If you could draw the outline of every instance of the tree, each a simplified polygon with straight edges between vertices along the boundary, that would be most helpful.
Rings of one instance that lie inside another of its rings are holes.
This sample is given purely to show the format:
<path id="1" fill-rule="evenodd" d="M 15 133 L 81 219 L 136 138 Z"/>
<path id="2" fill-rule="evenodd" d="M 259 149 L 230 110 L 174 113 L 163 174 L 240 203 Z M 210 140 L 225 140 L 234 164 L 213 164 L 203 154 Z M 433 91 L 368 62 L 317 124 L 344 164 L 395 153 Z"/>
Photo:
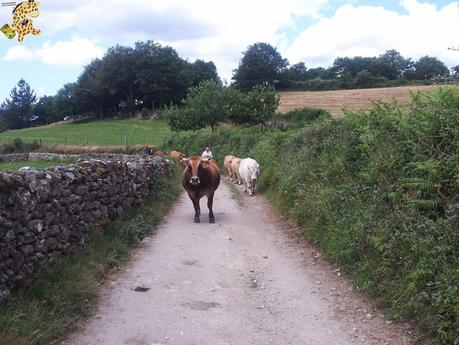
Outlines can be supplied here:
<path id="1" fill-rule="evenodd" d="M 136 67 L 135 61 L 134 50 L 133 48 L 118 45 L 109 49 L 104 57 L 102 65 L 98 74 L 99 81 L 108 88 L 108 93 L 124 104 L 128 113 L 132 116 L 134 113 L 136 103 L 136 99 L 138 95 Z"/>
<path id="2" fill-rule="evenodd" d="M 302 81 L 306 80 L 307 74 L 307 69 L 304 63 L 300 62 L 289 67 L 285 72 L 285 74 L 288 80 L 298 81 Z"/>
<path id="3" fill-rule="evenodd" d="M 1 114 L 3 126 L 7 129 L 18 129 L 30 126 L 33 116 L 34 106 L 37 100 L 35 93 L 24 79 L 21 79 L 16 86 L 11 90 L 9 99 L 7 98 L 1 106 L 2 111 Z"/>
<path id="4" fill-rule="evenodd" d="M 72 111 L 80 114 L 98 114 L 98 116 L 102 118 L 108 113 L 109 109 L 113 109 L 114 114 L 121 101 L 121 100 L 118 92 L 112 88 L 106 82 L 103 69 L 104 63 L 104 59 L 95 59 L 85 66 L 83 71 L 79 77 L 76 83 L 73 87 L 72 93 L 73 101 L 73 107 Z"/>
<path id="5" fill-rule="evenodd" d="M 381 69 L 376 75 L 382 76 L 392 80 L 394 80 L 403 75 L 407 71 L 413 68 L 413 63 L 410 58 L 406 59 L 396 50 L 392 49 L 393 50 L 388 50 L 383 54 L 379 56 L 378 60 L 378 64 Z"/>
<path id="6" fill-rule="evenodd" d="M 74 83 L 67 83 L 60 89 L 58 91 L 56 95 L 53 100 L 53 105 L 54 113 L 57 119 L 62 119 L 67 116 L 74 117 L 78 114 L 77 113 L 78 101 L 75 96 L 75 90 L 78 84 Z"/>
<path id="7" fill-rule="evenodd" d="M 177 131 L 184 130 L 194 130 L 210 126 L 213 132 L 219 124 L 224 118 L 225 112 L 223 92 L 223 87 L 218 83 L 211 80 L 201 82 L 198 86 L 189 88 L 186 97 L 182 102 L 183 108 L 173 107 L 168 110 L 166 115 L 170 128 Z"/>
<path id="8" fill-rule="evenodd" d="M 192 63 L 191 65 L 193 72 L 193 86 L 199 85 L 200 82 L 207 80 L 212 80 L 216 82 L 220 82 L 215 64 L 212 61 L 208 62 L 199 59 Z"/>
<path id="9" fill-rule="evenodd" d="M 247 95 L 247 113 L 250 114 L 250 124 L 263 124 L 274 115 L 275 112 L 278 107 L 280 100 L 278 95 L 276 91 L 273 86 L 255 86 Z"/>
<path id="10" fill-rule="evenodd" d="M 52 123 L 61 119 L 55 117 L 54 108 L 54 96 L 42 96 L 38 101 L 35 106 L 34 111 L 35 118 L 33 122 L 34 125 L 42 125 Z"/>
<path id="11" fill-rule="evenodd" d="M 326 69 L 322 67 L 318 67 L 316 68 L 312 68 L 307 70 L 306 75 L 306 80 L 310 80 L 319 78 L 322 79 L 333 79 L 335 76 L 331 68 L 330 69 Z"/>
<path id="12" fill-rule="evenodd" d="M 230 121 L 237 124 L 247 123 L 252 124 L 264 124 L 275 112 L 279 103 L 279 98 L 276 91 L 273 86 L 256 86 L 250 92 L 245 93 L 233 87 L 224 87 L 220 84 L 214 81 L 203 81 L 198 86 L 189 88 L 186 98 L 182 102 L 182 107 L 173 106 L 169 107 L 165 113 L 170 128 L 174 131 L 195 130 L 209 126 L 215 131 L 216 127 L 223 121 Z"/>
<path id="13" fill-rule="evenodd" d="M 243 54 L 243 57 L 239 64 L 238 68 L 234 72 L 233 79 L 235 82 L 236 87 L 244 91 L 247 91 L 258 85 L 272 85 L 274 86 L 279 79 L 281 74 L 288 65 L 288 61 L 282 57 L 276 49 L 269 44 L 265 43 L 256 43 L 248 48 Z"/>
<path id="14" fill-rule="evenodd" d="M 459 65 L 452 67 L 452 72 L 455 77 L 459 77 Z"/>
<path id="15" fill-rule="evenodd" d="M 434 57 L 424 56 L 419 59 L 414 65 L 414 76 L 418 79 L 430 79 L 438 77 L 444 77 L 449 76 L 449 70 L 445 64 L 438 59 Z"/>

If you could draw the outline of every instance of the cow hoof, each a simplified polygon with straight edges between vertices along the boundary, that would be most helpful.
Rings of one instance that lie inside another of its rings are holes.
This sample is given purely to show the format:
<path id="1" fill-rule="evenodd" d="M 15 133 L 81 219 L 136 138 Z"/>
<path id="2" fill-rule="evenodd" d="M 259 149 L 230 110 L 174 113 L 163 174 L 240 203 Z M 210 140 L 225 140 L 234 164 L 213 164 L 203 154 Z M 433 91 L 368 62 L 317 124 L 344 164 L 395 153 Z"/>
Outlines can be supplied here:
<path id="1" fill-rule="evenodd" d="M 195 217 L 194 222 L 195 223 L 200 223 L 200 219 L 196 219 Z"/>
<path id="2" fill-rule="evenodd" d="M 209 223 L 212 224 L 216 223 L 215 222 L 215 219 L 209 219 Z"/>

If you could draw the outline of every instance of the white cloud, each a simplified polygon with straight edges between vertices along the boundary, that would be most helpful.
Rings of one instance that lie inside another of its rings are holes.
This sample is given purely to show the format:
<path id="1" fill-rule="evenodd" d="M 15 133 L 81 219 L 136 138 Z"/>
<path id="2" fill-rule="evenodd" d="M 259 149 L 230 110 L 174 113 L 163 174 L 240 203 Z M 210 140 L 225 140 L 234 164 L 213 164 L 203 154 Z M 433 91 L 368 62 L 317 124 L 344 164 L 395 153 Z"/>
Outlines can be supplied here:
<path id="1" fill-rule="evenodd" d="M 232 69 L 236 68 L 242 52 L 251 44 L 262 41 L 277 45 L 283 41 L 283 35 L 277 33 L 279 29 L 293 24 L 293 16 L 318 16 L 320 9 L 327 4 L 330 0 L 286 0 L 279 2 L 259 0 L 191 0 L 113 0 L 109 1 L 81 0 L 77 2 L 64 2 L 60 0 L 50 0 L 41 4 L 41 14 L 36 23 L 43 31 L 44 35 L 52 36 L 66 30 L 80 34 L 86 37 L 92 37 L 109 45 L 116 43 L 131 44 L 136 41 L 151 39 L 176 48 L 181 55 L 192 60 L 197 58 L 215 61 L 222 78 L 231 78 Z"/>
<path id="2" fill-rule="evenodd" d="M 58 41 L 54 43 L 49 42 L 45 42 L 41 48 L 33 49 L 20 45 L 9 48 L 3 60 L 10 61 L 22 60 L 27 61 L 37 60 L 47 64 L 62 67 L 83 66 L 95 58 L 100 57 L 104 54 L 104 50 L 95 43 L 85 38 L 75 37 L 67 41 Z"/>
<path id="3" fill-rule="evenodd" d="M 450 66 L 457 65 L 459 61 L 459 53 L 447 50 L 448 46 L 459 44 L 459 39 L 456 34 L 459 30 L 459 5 L 456 1 L 439 9 L 434 5 L 414 0 L 404 0 L 399 2 L 405 9 L 408 14 L 402 14 L 379 7 L 345 5 L 338 9 L 332 18 L 323 18 L 316 24 L 309 27 L 301 33 L 283 53 L 293 62 L 304 61 L 308 66 L 331 65 L 335 57 L 354 56 L 376 56 L 392 48 L 398 50 L 402 55 L 416 59 L 425 55 L 435 56 Z"/>
<path id="4" fill-rule="evenodd" d="M 85 64 L 95 57 L 101 56 L 106 48 L 117 43 L 130 45 L 136 41 L 150 39 L 174 47 L 182 56 L 191 60 L 201 59 L 214 61 L 222 78 L 229 80 L 247 46 L 256 42 L 267 42 L 278 47 L 282 54 L 292 63 L 303 61 L 309 66 L 329 66 L 337 56 L 376 56 L 388 49 L 398 49 L 404 56 L 416 59 L 423 55 L 436 56 L 449 65 L 458 65 L 459 53 L 447 50 L 448 46 L 459 45 L 459 38 L 455 37 L 459 29 L 459 4 L 455 2 L 441 8 L 416 0 L 403 0 L 398 3 L 407 11 L 403 14 L 376 6 L 358 6 L 356 0 L 349 1 L 339 0 L 342 4 L 330 18 L 320 17 L 321 10 L 326 8 L 328 13 L 332 4 L 336 6 L 337 0 L 284 0 L 280 3 L 276 1 L 252 0 L 110 0 L 80 0 L 76 2 L 57 0 L 41 1 L 41 15 L 33 23 L 43 31 L 42 37 L 48 41 L 39 50 L 21 46 L 10 48 L 5 57 L 6 61 L 36 59 L 49 64 L 61 66 L 76 66 Z M 308 27 L 292 41 L 283 29 L 294 28 L 293 32 L 302 26 L 298 18 L 316 18 L 316 23 Z M 92 38 L 73 38 L 65 42 L 62 37 L 69 34 Z"/>

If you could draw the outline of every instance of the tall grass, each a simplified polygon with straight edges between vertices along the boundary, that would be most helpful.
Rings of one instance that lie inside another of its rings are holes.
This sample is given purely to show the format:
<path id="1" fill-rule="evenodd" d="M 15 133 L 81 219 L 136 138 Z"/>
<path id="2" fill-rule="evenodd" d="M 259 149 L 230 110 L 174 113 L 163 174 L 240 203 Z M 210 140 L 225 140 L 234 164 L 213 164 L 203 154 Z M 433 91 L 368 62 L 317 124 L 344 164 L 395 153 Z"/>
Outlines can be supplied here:
<path id="1" fill-rule="evenodd" d="M 402 106 L 396 103 L 378 104 L 370 112 L 350 113 L 341 121 L 322 116 L 299 129 L 279 130 L 235 129 L 225 130 L 213 135 L 196 134 L 184 137 L 172 137 L 166 141 L 169 147 L 191 154 L 199 151 L 203 145 L 210 145 L 220 163 L 226 154 L 234 154 L 240 157 L 250 156 L 258 160 L 263 168 L 259 186 L 284 213 L 297 221 L 302 227 L 305 235 L 322 247 L 329 257 L 344 268 L 369 294 L 377 298 L 381 306 L 392 319 L 416 319 L 426 332 L 426 336 L 435 338 L 435 344 L 459 344 L 459 89 L 445 88 L 429 95 L 415 94 L 410 105 Z"/>

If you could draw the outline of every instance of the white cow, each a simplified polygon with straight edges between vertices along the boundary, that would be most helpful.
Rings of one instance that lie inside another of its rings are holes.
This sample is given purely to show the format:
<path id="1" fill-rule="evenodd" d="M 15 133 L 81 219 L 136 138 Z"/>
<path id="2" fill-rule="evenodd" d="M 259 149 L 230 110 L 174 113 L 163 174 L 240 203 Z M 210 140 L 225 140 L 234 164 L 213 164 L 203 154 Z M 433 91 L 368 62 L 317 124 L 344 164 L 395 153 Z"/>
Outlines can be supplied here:
<path id="1" fill-rule="evenodd" d="M 254 159 L 250 158 L 246 158 L 241 160 L 239 168 L 239 174 L 242 179 L 244 184 L 245 192 L 249 191 L 248 192 L 251 197 L 255 191 L 255 187 L 258 177 L 260 173 L 260 166 Z"/>

